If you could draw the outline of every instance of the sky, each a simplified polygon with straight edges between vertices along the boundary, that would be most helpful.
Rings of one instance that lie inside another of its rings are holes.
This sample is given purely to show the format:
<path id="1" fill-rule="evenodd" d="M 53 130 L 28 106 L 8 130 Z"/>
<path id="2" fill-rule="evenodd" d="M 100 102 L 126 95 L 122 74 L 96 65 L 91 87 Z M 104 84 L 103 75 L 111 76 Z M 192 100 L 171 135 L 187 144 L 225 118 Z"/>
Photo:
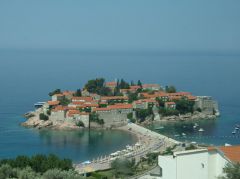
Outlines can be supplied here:
<path id="1" fill-rule="evenodd" d="M 0 48 L 11 48 L 56 49 L 109 50 L 147 50 L 170 51 L 215 51 L 240 52 L 240 0 L 122 0 L 118 1 L 114 0 L 43 0 L 39 1 L 35 0 L 0 0 Z"/>

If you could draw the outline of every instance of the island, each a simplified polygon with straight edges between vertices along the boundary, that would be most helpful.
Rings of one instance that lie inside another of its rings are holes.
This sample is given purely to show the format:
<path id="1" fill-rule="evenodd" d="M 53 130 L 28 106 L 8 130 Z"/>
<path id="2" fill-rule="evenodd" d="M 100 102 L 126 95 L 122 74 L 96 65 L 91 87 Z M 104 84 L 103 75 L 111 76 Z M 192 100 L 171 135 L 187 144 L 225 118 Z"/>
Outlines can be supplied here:
<path id="1" fill-rule="evenodd" d="M 161 86 L 158 84 L 143 84 L 139 79 L 136 84 L 133 80 L 128 84 L 124 79 L 106 82 L 104 78 L 96 78 L 87 82 L 82 89 L 78 89 L 75 91 L 64 91 L 57 89 L 49 93 L 51 100 L 44 102 L 39 102 L 35 104 L 36 110 L 26 113 L 25 116 L 27 120 L 21 124 L 28 127 L 57 129 L 62 130 L 71 129 L 116 129 L 126 131 L 136 136 L 137 142 L 132 145 L 127 145 L 125 149 L 121 149 L 111 154 L 86 161 L 74 164 L 75 171 L 83 176 L 98 171 L 115 170 L 119 168 L 118 162 L 131 162 L 135 167 L 135 163 L 142 170 L 140 166 L 148 160 L 148 163 L 154 161 L 150 158 L 154 158 L 155 164 L 148 167 L 143 171 L 149 170 L 156 165 L 156 159 L 159 154 L 168 154 L 176 150 L 185 150 L 195 148 L 191 143 L 185 144 L 144 127 L 150 123 L 156 122 L 196 120 L 203 119 L 214 120 L 220 115 L 217 102 L 211 96 L 194 96 L 191 92 L 181 91 L 177 91 L 175 86 Z"/>
<path id="2" fill-rule="evenodd" d="M 143 84 L 139 79 L 136 84 L 133 80 L 129 83 L 124 80 L 124 79 L 106 82 L 104 78 L 96 78 L 87 82 L 82 89 L 78 89 L 75 91 L 64 91 L 57 89 L 49 93 L 51 100 L 44 102 L 39 102 L 35 104 L 36 110 L 29 112 L 24 115 L 28 120 L 22 123 L 23 126 L 41 128 L 64 129 L 76 129 L 85 128 L 89 129 L 94 128 L 108 128 L 106 129 L 118 128 L 124 126 L 130 122 L 138 124 L 145 124 L 157 121 L 165 121 L 211 119 L 215 119 L 220 115 L 218 107 L 218 103 L 209 96 L 194 96 L 191 92 L 181 91 L 177 91 L 175 86 L 162 86 L 158 84 Z"/>

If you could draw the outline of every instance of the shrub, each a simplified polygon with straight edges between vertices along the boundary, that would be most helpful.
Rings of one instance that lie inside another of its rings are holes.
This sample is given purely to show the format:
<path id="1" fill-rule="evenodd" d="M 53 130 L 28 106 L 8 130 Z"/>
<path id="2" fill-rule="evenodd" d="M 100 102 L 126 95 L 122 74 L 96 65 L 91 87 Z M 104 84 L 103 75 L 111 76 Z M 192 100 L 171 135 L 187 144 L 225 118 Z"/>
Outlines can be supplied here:
<path id="1" fill-rule="evenodd" d="M 43 113 L 40 113 L 39 116 L 40 120 L 44 120 L 45 121 L 49 119 L 49 117 Z"/>
<path id="2" fill-rule="evenodd" d="M 85 127 L 84 123 L 82 121 L 78 121 L 77 123 L 76 121 L 76 126 L 81 127 Z"/>
<path id="3" fill-rule="evenodd" d="M 72 169 L 72 161 L 68 159 L 61 159 L 59 158 L 55 155 L 51 154 L 47 156 L 48 155 L 38 155 L 40 154 L 30 157 L 24 156 L 20 156 L 15 159 L 8 159 L 0 160 L 0 166 L 7 165 L 11 166 L 13 168 L 18 168 L 22 169 L 28 167 L 26 166 L 30 166 L 35 172 L 43 173 L 47 171 L 48 169 L 52 169 L 57 168 L 63 170 L 67 170 Z"/>

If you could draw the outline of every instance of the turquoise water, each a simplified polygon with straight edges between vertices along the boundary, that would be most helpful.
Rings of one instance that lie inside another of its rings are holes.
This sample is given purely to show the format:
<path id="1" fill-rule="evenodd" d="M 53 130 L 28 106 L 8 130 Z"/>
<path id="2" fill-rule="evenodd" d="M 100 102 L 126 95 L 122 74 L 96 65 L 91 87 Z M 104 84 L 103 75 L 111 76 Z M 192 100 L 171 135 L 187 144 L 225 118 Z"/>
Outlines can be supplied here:
<path id="1" fill-rule="evenodd" d="M 148 126 L 148 128 L 162 134 L 180 141 L 186 142 L 196 142 L 204 144 L 217 145 L 223 145 L 227 143 L 233 145 L 235 145 L 240 144 L 240 131 L 237 131 L 237 133 L 233 135 L 232 132 L 235 128 L 235 125 L 240 123 L 239 122 L 233 114 L 228 115 L 224 113 L 222 116 L 215 120 L 203 120 L 195 121 L 173 122 L 164 122 L 152 124 Z M 197 123 L 199 126 L 196 128 L 192 127 Z M 199 132 L 200 128 L 204 129 L 204 132 Z"/>
<path id="2" fill-rule="evenodd" d="M 239 79 L 240 75 L 240 56 L 236 55 L 210 55 L 196 54 L 164 55 L 156 53 L 102 53 L 67 51 L 27 51 L 0 50 L 0 57 L 0 157 L 13 157 L 20 154 L 24 154 L 31 155 L 37 153 L 54 153 L 64 157 L 68 157 L 76 161 L 90 159 L 102 154 L 106 154 L 124 147 L 128 144 L 135 142 L 135 138 L 129 134 L 118 131 L 113 132 L 111 131 L 74 131 L 69 132 L 53 131 L 40 131 L 33 129 L 27 129 L 18 125 L 24 120 L 21 115 L 28 111 L 33 110 L 33 104 L 38 101 L 43 101 L 48 99 L 47 93 L 56 88 L 67 89 L 74 90 L 81 87 L 89 79 L 97 77 L 104 77 L 110 80 L 117 78 L 124 78 L 127 80 L 136 80 L 140 79 L 144 82 L 153 83 L 158 83 L 162 85 L 176 85 L 179 90 L 187 90 L 192 92 L 196 95 L 210 95 L 219 101 L 222 116 L 217 120 L 213 122 L 204 122 L 201 124 L 205 131 L 202 135 L 209 136 L 220 136 L 213 138 L 200 137 L 197 139 L 189 139 L 192 141 L 198 141 L 206 143 L 222 144 L 226 143 L 239 144 L 240 141 L 238 137 L 219 138 L 222 136 L 230 136 L 233 128 L 236 123 L 240 123 L 240 97 L 239 93 L 240 89 Z M 187 137 L 199 135 L 182 127 L 186 124 L 178 123 L 179 124 L 166 126 L 165 130 L 159 132 L 169 135 L 185 131 Z"/>

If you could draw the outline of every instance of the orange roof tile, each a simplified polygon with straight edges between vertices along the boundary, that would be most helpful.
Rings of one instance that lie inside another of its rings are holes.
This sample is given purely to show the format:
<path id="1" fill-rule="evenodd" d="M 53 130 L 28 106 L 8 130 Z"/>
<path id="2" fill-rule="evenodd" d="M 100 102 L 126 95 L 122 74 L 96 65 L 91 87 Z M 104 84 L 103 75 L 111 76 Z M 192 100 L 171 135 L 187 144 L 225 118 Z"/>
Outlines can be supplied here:
<path id="1" fill-rule="evenodd" d="M 61 102 L 59 101 L 48 101 L 48 103 L 50 106 L 54 106 L 59 104 Z"/>
<path id="2" fill-rule="evenodd" d="M 133 85 L 135 86 L 130 86 L 130 89 L 135 90 L 136 90 L 142 87 L 138 86 L 139 85 Z"/>
<path id="3" fill-rule="evenodd" d="M 73 101 L 72 104 L 75 105 L 80 105 L 84 104 L 84 101 Z"/>
<path id="4" fill-rule="evenodd" d="M 117 82 L 113 82 L 115 81 L 111 82 L 107 82 L 106 81 L 105 86 L 111 87 L 113 87 L 117 86 Z"/>
<path id="5" fill-rule="evenodd" d="M 132 108 L 132 104 L 128 104 L 118 103 L 120 104 L 110 105 L 108 107 L 104 108 L 96 108 L 92 110 L 94 111 L 105 111 L 119 109 L 131 109 Z"/>
<path id="6" fill-rule="evenodd" d="M 196 100 L 198 98 L 195 96 L 190 95 L 186 97 L 189 99 L 187 100 Z"/>
<path id="7" fill-rule="evenodd" d="M 102 99 L 100 100 L 126 100 L 129 98 L 125 96 L 104 96 L 100 98 Z"/>
<path id="8" fill-rule="evenodd" d="M 69 117 L 72 117 L 74 115 L 88 115 L 90 114 L 85 112 L 81 112 L 78 110 L 69 110 L 67 113 L 68 118 Z"/>
<path id="9" fill-rule="evenodd" d="M 91 97 L 74 97 L 73 96 L 72 101 L 83 101 L 88 102 L 93 101 L 93 98 Z"/>
<path id="10" fill-rule="evenodd" d="M 60 94 L 55 94 L 52 96 L 56 95 L 55 96 L 61 97 L 65 95 L 58 93 Z"/>
<path id="11" fill-rule="evenodd" d="M 236 146 L 230 146 L 214 147 L 209 147 L 208 150 L 210 151 L 214 150 L 218 150 L 222 151 L 227 158 L 233 162 L 240 162 L 240 145 Z"/>
<path id="12" fill-rule="evenodd" d="M 143 84 L 142 87 L 145 88 L 158 87 L 160 87 L 160 85 L 158 84 Z"/>
<path id="13" fill-rule="evenodd" d="M 165 102 L 166 105 L 175 105 L 177 103 L 173 102 Z"/>
<path id="14" fill-rule="evenodd" d="M 72 95 L 76 92 L 72 91 L 64 91 L 62 94 L 66 96 L 68 95 Z"/>
<path id="15" fill-rule="evenodd" d="M 56 112 L 59 111 L 65 111 L 66 109 L 66 107 L 59 105 L 55 107 L 52 111 Z"/>

